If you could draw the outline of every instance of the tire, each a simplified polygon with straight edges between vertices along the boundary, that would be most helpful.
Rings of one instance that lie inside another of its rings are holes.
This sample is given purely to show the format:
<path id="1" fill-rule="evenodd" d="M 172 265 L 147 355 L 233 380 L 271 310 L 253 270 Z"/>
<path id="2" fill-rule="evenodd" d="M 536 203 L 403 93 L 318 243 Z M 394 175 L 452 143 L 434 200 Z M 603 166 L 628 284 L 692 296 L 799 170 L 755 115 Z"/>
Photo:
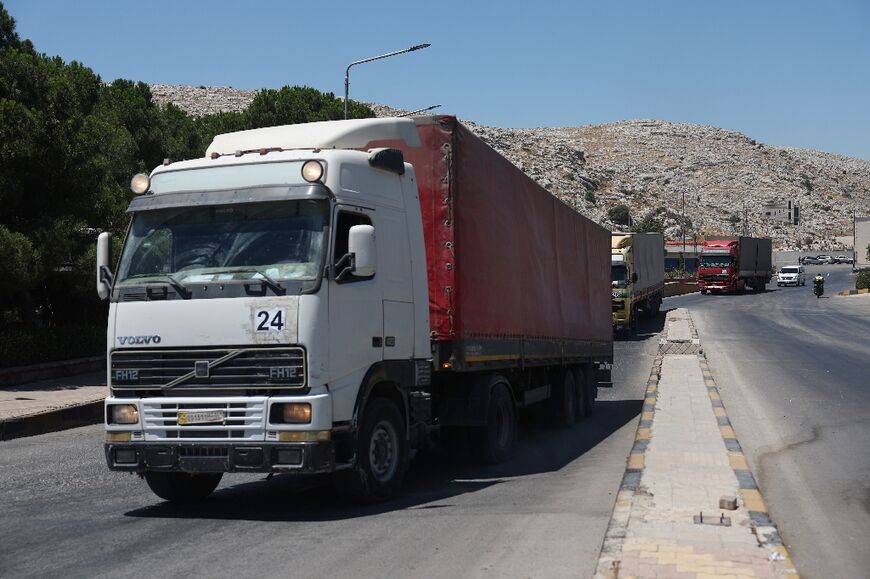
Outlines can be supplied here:
<path id="1" fill-rule="evenodd" d="M 366 406 L 357 439 L 356 460 L 355 468 L 337 473 L 334 478 L 334 485 L 337 491 L 355 502 L 368 503 L 384 501 L 396 495 L 400 489 L 409 463 L 409 448 L 404 420 L 399 410 L 393 402 L 386 398 L 374 398 Z"/>
<path id="2" fill-rule="evenodd" d="M 553 417 L 557 425 L 562 428 L 569 428 L 575 425 L 578 419 L 579 404 L 579 400 L 577 384 L 575 378 L 575 372 L 570 369 L 564 371 L 559 373 L 558 382 L 553 390 L 553 396 L 551 400 Z"/>
<path id="3" fill-rule="evenodd" d="M 517 435 L 517 414 L 513 398 L 505 383 L 496 383 L 491 390 L 487 411 L 487 422 L 486 426 L 476 429 L 472 437 L 474 455 L 477 461 L 486 464 L 496 464 L 508 460 L 515 451 Z"/>
<path id="4" fill-rule="evenodd" d="M 163 472 L 147 471 L 144 476 L 147 483 L 154 494 L 165 500 L 175 502 L 187 502 L 201 500 L 209 496 L 218 485 L 224 473 L 207 473 L 193 475 L 181 472 Z"/>
<path id="5" fill-rule="evenodd" d="M 595 391 L 596 384 L 594 378 L 594 373 L 591 365 L 581 365 L 576 368 L 575 378 L 578 394 L 578 421 L 587 417 L 593 412 L 594 408 L 596 392 Z"/>
<path id="6" fill-rule="evenodd" d="M 705 295 L 707 294 L 707 290 L 705 289 L 701 289 L 700 291 L 701 295 Z"/>

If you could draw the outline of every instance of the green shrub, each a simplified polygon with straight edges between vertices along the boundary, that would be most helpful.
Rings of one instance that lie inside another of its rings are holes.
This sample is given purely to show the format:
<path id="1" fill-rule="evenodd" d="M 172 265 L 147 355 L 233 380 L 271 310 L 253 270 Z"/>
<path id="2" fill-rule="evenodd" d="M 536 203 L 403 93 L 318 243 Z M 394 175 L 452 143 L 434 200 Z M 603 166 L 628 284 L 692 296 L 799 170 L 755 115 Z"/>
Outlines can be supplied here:
<path id="1" fill-rule="evenodd" d="M 0 368 L 79 358 L 98 355 L 106 351 L 106 327 L 88 326 L 63 326 L 59 327 L 31 328 L 16 330 L 3 330 L 0 334 Z"/>
<path id="2" fill-rule="evenodd" d="M 593 191 L 590 190 L 585 192 L 585 200 L 589 203 L 593 205 L 597 204 L 597 199 Z"/>
<path id="3" fill-rule="evenodd" d="M 870 271 L 862 271 L 857 274 L 856 279 L 856 289 L 870 289 Z"/>
<path id="4" fill-rule="evenodd" d="M 629 209 L 625 204 L 620 204 L 608 210 L 607 216 L 609 220 L 618 225 L 628 225 L 630 221 L 630 216 Z"/>

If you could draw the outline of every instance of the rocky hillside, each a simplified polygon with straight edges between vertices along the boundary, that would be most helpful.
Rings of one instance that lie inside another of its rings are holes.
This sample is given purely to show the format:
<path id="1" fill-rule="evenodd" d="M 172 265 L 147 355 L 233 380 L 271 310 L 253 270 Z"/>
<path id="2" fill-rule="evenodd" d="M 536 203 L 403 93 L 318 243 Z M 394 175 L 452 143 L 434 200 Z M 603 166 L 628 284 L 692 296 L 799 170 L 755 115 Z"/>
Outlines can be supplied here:
<path id="1" fill-rule="evenodd" d="M 627 205 L 635 222 L 651 217 L 663 223 L 667 237 L 677 239 L 684 227 L 687 236 L 746 233 L 772 237 L 778 248 L 833 251 L 844 247 L 840 235 L 851 238 L 853 209 L 870 214 L 870 161 L 814 151 L 765 145 L 739 133 L 713 127 L 648 120 L 623 121 L 609 124 L 562 128 L 506 129 L 490 127 L 463 120 L 475 133 L 545 187 L 584 214 L 612 229 L 606 211 L 619 204 Z M 172 102 L 193 115 L 244 109 L 255 93 L 228 88 L 151 85 L 157 103 Z M 765 203 L 791 200 L 800 206 L 802 222 L 796 226 L 764 219 L 762 208 Z M 371 105 L 380 117 L 404 112 L 381 105 Z"/>

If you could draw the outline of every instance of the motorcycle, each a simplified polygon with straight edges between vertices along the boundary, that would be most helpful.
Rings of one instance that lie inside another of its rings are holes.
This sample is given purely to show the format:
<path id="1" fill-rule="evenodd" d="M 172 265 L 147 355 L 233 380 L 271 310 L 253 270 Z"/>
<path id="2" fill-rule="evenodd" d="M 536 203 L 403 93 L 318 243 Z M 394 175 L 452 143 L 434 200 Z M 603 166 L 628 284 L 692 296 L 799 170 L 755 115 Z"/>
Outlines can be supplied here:
<path id="1" fill-rule="evenodd" d="M 824 290 L 824 279 L 814 279 L 814 286 L 813 290 L 817 299 L 823 296 Z"/>

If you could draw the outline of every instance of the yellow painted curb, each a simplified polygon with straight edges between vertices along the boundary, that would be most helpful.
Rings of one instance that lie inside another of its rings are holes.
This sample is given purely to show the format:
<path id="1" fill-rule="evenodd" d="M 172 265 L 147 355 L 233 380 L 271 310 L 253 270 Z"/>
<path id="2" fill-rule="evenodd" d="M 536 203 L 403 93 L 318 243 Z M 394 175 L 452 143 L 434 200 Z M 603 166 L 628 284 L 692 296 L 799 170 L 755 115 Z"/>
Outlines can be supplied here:
<path id="1" fill-rule="evenodd" d="M 755 489 L 740 489 L 740 493 L 743 503 L 747 510 L 752 511 L 767 513 L 768 511 L 759 491 Z"/>
<path id="2" fill-rule="evenodd" d="M 637 470 L 641 470 L 645 467 L 645 462 L 644 455 L 640 453 L 633 453 L 629 455 L 627 466 L 628 469 Z"/>
<path id="3" fill-rule="evenodd" d="M 729 452 L 729 461 L 732 469 L 739 470 L 750 470 L 748 463 L 744 455 L 740 453 Z"/>

